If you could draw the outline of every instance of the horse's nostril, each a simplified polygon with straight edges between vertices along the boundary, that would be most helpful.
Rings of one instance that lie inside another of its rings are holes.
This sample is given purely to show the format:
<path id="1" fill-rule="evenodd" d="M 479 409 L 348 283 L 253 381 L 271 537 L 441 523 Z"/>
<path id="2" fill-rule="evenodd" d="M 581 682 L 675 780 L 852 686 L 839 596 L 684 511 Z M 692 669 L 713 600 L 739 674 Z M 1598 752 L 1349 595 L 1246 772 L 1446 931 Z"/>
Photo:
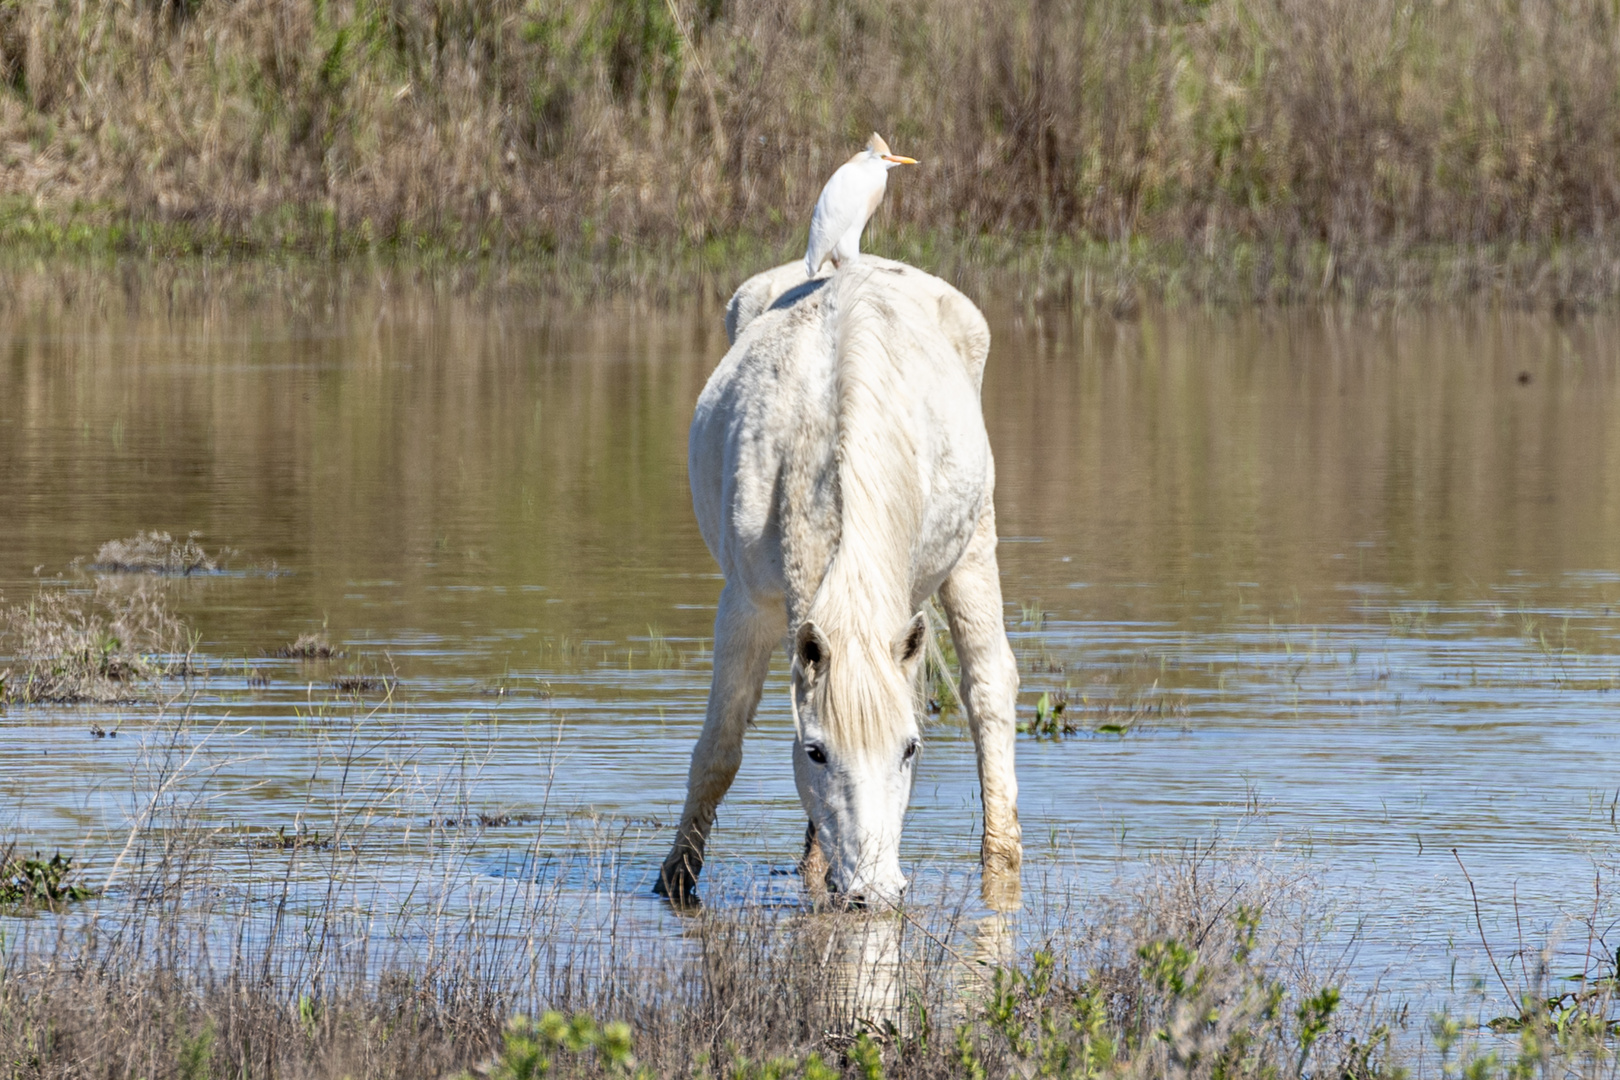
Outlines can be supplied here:
<path id="1" fill-rule="evenodd" d="M 840 898 L 845 907 L 851 910 L 865 910 L 868 906 L 867 900 L 864 894 L 857 893 L 846 896 L 841 896 Z"/>

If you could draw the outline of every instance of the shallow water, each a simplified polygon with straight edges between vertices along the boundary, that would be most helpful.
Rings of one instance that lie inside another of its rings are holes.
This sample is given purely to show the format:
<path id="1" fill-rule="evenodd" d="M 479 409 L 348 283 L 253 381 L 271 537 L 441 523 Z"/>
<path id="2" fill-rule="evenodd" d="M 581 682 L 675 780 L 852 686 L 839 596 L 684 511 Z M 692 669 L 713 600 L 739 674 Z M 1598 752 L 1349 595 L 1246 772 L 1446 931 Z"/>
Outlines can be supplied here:
<path id="1" fill-rule="evenodd" d="M 1360 976 L 1416 997 L 1485 970 L 1458 853 L 1475 880 L 1487 934 L 1509 955 L 1521 940 L 1562 939 L 1561 962 L 1581 966 L 1590 914 L 1616 918 L 1592 883 L 1615 864 L 1620 767 L 1620 324 L 1509 313 L 1151 313 L 1134 323 L 986 303 L 995 341 L 983 396 L 997 463 L 1002 575 L 1028 719 L 1042 693 L 1062 694 L 1089 734 L 1019 743 L 1027 886 L 1063 889 L 1081 906 L 1149 855 L 1207 842 L 1299 863 L 1337 894 Z M 463 873 L 469 882 L 603 873 L 652 934 L 665 916 L 646 891 L 676 815 L 707 688 L 710 623 L 720 583 L 693 521 L 684 472 L 690 408 L 725 344 L 716 304 L 672 311 L 476 299 L 415 287 L 355 288 L 316 306 L 225 304 L 182 313 L 152 303 L 12 308 L 0 318 L 0 595 L 17 605 L 39 587 L 93 589 L 88 563 L 104 541 L 155 528 L 233 549 L 225 573 L 166 582 L 167 601 L 195 624 L 206 674 L 189 688 L 198 812 L 260 834 L 330 819 L 333 804 L 407 789 L 425 810 L 377 825 L 381 855 L 367 864 L 381 893 L 408 862 L 410 827 L 483 812 L 517 819 L 485 828 Z M 104 867 L 117 852 L 162 729 L 154 706 L 11 708 L 0 716 L 1 812 L 25 845 L 71 849 Z M 715 836 L 715 875 L 762 881 L 760 896 L 797 903 L 793 864 L 804 827 L 791 779 L 781 657 Z M 920 888 L 975 868 L 977 791 L 966 731 L 948 708 L 930 726 L 903 851 Z M 564 857 L 538 872 L 526 817 L 567 811 L 618 845 L 610 865 Z M 274 649 L 321 627 L 348 655 L 326 664 L 274 658 Z M 398 679 L 391 701 L 357 705 L 330 684 L 352 672 Z"/>

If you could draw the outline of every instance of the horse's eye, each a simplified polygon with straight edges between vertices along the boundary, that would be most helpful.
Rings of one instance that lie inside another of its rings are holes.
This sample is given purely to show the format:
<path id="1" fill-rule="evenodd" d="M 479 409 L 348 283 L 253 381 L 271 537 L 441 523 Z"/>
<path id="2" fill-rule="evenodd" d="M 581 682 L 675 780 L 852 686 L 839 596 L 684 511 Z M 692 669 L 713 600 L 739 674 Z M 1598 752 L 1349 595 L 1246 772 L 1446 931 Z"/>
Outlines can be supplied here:
<path id="1" fill-rule="evenodd" d="M 919 743 L 915 738 L 907 743 L 903 756 L 903 762 L 909 762 L 914 758 L 919 748 Z"/>
<path id="2" fill-rule="evenodd" d="M 812 743 L 805 746 L 805 751 L 810 760 L 819 765 L 826 765 L 828 760 L 827 756 L 823 747 L 818 744 Z"/>

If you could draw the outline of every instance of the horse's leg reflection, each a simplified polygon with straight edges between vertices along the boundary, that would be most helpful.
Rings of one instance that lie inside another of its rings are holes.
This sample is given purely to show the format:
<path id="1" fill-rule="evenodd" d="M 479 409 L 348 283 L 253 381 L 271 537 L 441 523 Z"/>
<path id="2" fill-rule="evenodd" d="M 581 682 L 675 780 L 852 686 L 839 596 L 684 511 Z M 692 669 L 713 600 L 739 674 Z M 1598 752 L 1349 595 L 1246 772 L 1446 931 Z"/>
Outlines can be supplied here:
<path id="1" fill-rule="evenodd" d="M 1011 914 L 1021 908 L 1021 882 L 1019 867 L 986 863 L 982 869 L 980 896 L 986 907 L 999 914 Z"/>
<path id="2" fill-rule="evenodd" d="M 814 1026 L 822 1033 L 850 1035 L 865 1031 L 900 1032 L 904 1027 L 901 961 L 901 918 L 891 912 L 866 914 L 817 914 L 800 923 L 800 946 L 814 962 L 806 967 L 814 984 L 807 995 L 813 1005 Z"/>
<path id="3" fill-rule="evenodd" d="M 933 997 L 925 986 L 941 973 L 952 988 L 942 1002 L 954 1022 L 964 1019 L 991 991 L 994 971 L 1013 965 L 1017 927 L 1011 915 L 997 912 L 976 920 L 963 929 L 970 931 L 963 945 L 946 949 L 948 970 L 932 976 L 921 967 L 928 962 L 918 956 L 902 959 L 904 917 L 892 912 L 879 914 L 828 914 L 812 916 L 801 923 L 799 945 L 815 962 L 808 967 L 816 973 L 817 984 L 807 996 L 813 1005 L 812 1022 L 818 1034 L 854 1035 L 864 1031 L 909 1035 L 918 1016 L 913 1006 Z M 918 928 L 928 939 L 940 940 Z"/>

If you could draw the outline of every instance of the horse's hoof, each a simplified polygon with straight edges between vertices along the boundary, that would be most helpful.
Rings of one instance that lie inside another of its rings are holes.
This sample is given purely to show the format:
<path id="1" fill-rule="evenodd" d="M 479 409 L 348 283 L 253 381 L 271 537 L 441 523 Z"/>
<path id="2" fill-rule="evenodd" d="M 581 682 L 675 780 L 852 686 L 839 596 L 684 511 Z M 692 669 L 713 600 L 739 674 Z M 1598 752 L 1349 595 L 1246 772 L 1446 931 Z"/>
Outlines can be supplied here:
<path id="1" fill-rule="evenodd" d="M 696 892 L 696 878 L 682 868 L 672 869 L 666 868 L 661 871 L 653 889 L 654 894 L 665 898 L 677 909 L 693 909 L 701 905 L 701 901 Z"/>

